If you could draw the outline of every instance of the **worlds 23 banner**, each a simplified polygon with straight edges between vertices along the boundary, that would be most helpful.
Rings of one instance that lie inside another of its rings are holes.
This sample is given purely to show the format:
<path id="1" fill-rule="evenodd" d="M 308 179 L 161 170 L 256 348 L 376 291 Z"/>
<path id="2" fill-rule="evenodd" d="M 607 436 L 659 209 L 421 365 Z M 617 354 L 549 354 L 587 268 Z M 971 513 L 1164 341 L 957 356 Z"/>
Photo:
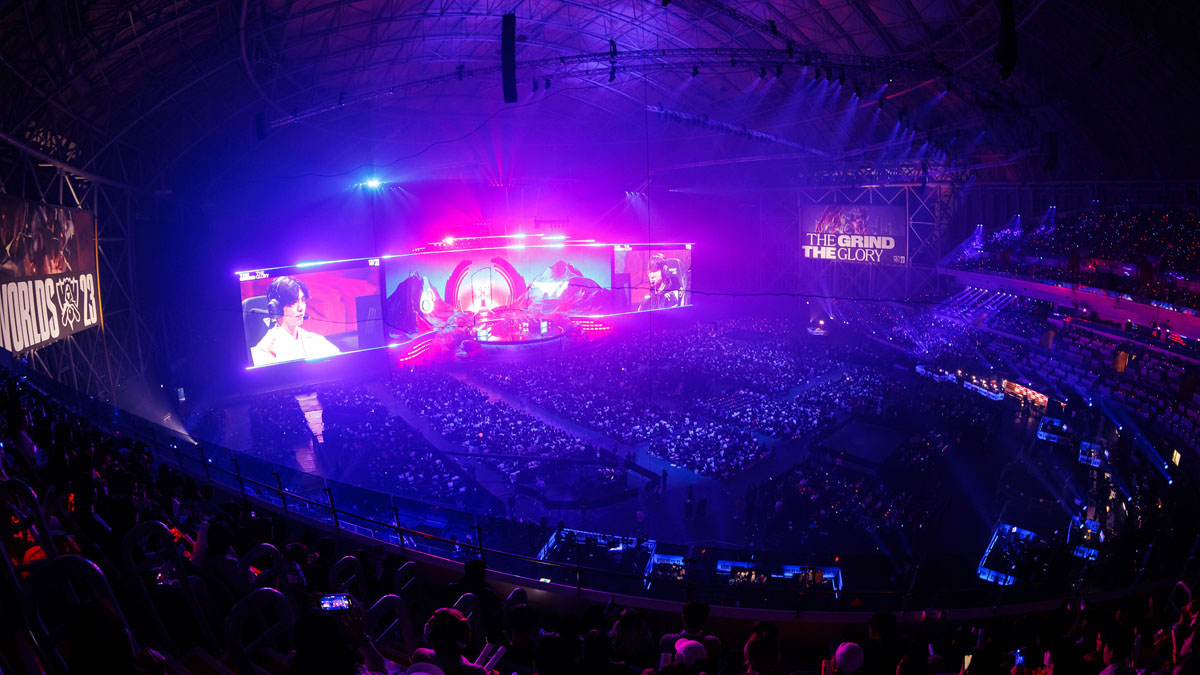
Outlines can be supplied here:
<path id="1" fill-rule="evenodd" d="M 0 195 L 0 271 L 0 346 L 16 354 L 25 353 L 99 324 L 100 318 L 95 222 L 92 214 L 82 210 L 31 203 L 18 198 Z"/>

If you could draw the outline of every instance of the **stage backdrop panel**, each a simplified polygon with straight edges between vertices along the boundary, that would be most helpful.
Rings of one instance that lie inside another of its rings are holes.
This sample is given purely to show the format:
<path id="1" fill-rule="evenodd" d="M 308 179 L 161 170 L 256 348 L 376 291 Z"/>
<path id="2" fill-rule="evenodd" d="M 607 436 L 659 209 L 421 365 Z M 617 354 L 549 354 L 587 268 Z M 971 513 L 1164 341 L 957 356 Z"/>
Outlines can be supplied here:
<path id="1" fill-rule="evenodd" d="M 605 313 L 613 306 L 615 295 L 611 289 L 611 248 L 606 246 L 550 245 L 518 245 L 477 249 L 427 252 L 390 256 L 384 260 L 384 275 L 386 287 L 385 318 L 389 334 L 395 336 L 411 335 L 444 326 L 455 317 L 518 311 L 547 315 L 555 314 L 572 316 Z"/>
<path id="2" fill-rule="evenodd" d="M 243 272 L 239 273 L 243 320 L 248 357 L 253 367 L 309 359 L 317 359 L 384 345 L 380 293 L 380 261 L 375 258 L 347 262 Z M 304 296 L 302 317 L 298 315 L 299 305 L 285 303 L 300 296 Z M 271 300 L 284 299 L 273 306 Z"/>
<path id="3" fill-rule="evenodd" d="M 4 247 L 0 252 L 0 341 L 5 349 L 19 355 L 100 324 L 100 302 L 97 278 L 97 256 L 94 215 L 82 210 L 33 203 L 14 197 L 0 195 L 0 242 Z"/>
<path id="4" fill-rule="evenodd" d="M 906 265 L 907 227 L 904 207 L 835 204 L 805 206 L 800 209 L 801 247 L 803 257 L 807 259 L 871 265 Z"/>

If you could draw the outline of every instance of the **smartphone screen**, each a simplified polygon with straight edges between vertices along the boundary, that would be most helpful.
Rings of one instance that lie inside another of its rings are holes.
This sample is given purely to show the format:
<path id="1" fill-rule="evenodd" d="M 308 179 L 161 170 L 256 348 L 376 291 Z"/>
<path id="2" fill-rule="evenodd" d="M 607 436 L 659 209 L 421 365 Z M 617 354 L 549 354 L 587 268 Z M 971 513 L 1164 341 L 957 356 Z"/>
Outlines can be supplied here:
<path id="1" fill-rule="evenodd" d="M 337 611 L 350 609 L 350 597 L 346 594 L 337 594 L 333 595 L 327 595 L 320 598 L 320 608 L 324 611 Z"/>

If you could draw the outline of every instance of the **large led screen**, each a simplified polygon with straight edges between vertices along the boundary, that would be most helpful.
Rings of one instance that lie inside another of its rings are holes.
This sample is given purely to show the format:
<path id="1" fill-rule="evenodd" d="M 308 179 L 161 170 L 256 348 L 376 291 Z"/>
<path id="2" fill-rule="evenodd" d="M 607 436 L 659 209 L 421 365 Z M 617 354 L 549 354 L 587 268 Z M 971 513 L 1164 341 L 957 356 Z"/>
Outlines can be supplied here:
<path id="1" fill-rule="evenodd" d="M 389 335 L 411 335 L 447 325 L 458 317 L 470 317 L 516 311 L 545 315 L 574 315 L 604 313 L 613 306 L 615 294 L 611 289 L 611 248 L 602 246 L 541 244 L 505 246 L 478 249 L 426 252 L 390 257 L 384 261 L 386 285 L 385 314 Z"/>
<path id="2" fill-rule="evenodd" d="M 678 247 L 617 245 L 614 252 L 614 285 L 628 289 L 627 310 L 644 311 L 675 308 L 692 304 L 692 281 L 691 272 L 692 252 L 690 244 Z"/>
<path id="3" fill-rule="evenodd" d="M 807 205 L 800 210 L 802 255 L 806 259 L 877 265 L 904 265 L 907 261 L 907 252 L 905 210 L 900 207 L 865 205 L 834 205 Z"/>
<path id="4" fill-rule="evenodd" d="M 380 270 L 378 258 L 335 265 L 320 265 L 318 270 L 303 266 L 239 273 L 245 339 L 250 362 L 255 367 L 295 361 L 321 359 L 359 350 L 384 346 L 380 295 Z"/>
<path id="5" fill-rule="evenodd" d="M 18 355 L 100 324 L 100 299 L 97 278 L 95 223 L 92 214 L 82 210 L 31 203 L 14 197 L 0 195 L 0 293 L 0 346 Z"/>

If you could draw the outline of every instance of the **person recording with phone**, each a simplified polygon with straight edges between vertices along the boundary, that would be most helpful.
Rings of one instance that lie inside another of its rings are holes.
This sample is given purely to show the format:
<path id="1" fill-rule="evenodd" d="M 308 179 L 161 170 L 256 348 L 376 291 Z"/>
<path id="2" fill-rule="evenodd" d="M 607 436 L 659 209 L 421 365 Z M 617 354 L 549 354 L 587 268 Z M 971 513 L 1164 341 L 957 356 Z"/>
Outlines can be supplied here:
<path id="1" fill-rule="evenodd" d="M 307 304 L 311 297 L 304 282 L 285 275 L 273 280 L 268 289 L 267 295 L 268 305 L 267 309 L 272 325 L 265 335 L 251 350 L 253 364 L 257 366 L 300 360 L 333 356 L 341 353 L 339 349 L 323 336 L 304 329 L 303 324 L 307 317 Z"/>

